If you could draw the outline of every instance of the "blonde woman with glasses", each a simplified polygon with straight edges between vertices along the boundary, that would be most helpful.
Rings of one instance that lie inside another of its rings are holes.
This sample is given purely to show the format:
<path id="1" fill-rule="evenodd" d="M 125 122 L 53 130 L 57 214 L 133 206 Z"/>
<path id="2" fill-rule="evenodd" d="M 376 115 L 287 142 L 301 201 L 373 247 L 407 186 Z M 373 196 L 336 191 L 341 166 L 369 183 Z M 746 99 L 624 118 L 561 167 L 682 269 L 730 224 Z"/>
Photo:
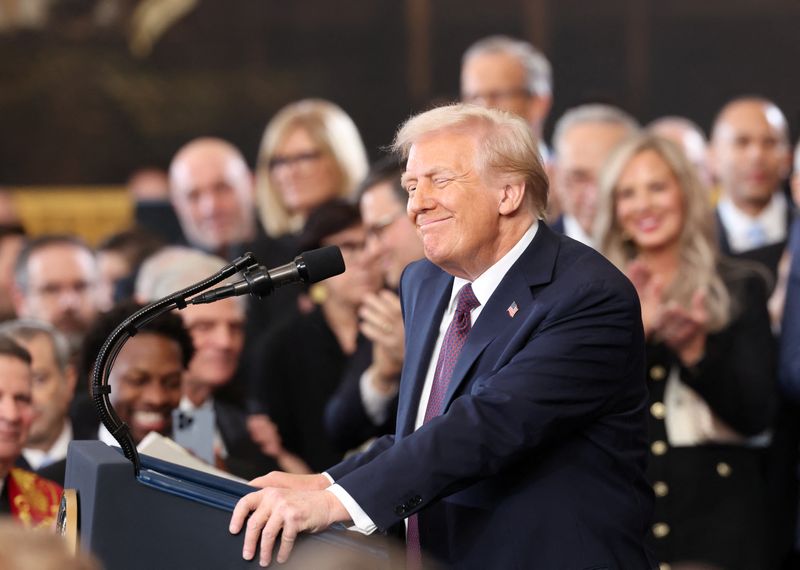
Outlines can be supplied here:
<path id="1" fill-rule="evenodd" d="M 256 188 L 261 220 L 267 234 L 275 238 L 299 232 L 310 212 L 318 206 L 334 198 L 350 198 L 358 184 L 366 174 L 368 166 L 367 155 L 359 133 L 351 118 L 337 105 L 321 99 L 305 99 L 288 105 L 279 111 L 267 125 L 261 142 L 256 173 Z"/>

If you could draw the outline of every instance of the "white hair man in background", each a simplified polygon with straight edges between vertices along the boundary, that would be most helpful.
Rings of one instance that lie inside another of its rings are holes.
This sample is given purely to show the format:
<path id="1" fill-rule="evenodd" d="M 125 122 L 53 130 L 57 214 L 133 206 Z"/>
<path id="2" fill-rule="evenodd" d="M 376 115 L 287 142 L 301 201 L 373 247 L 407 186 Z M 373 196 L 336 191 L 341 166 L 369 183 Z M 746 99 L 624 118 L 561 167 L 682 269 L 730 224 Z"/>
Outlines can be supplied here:
<path id="1" fill-rule="evenodd" d="M 570 109 L 564 113 L 556 124 L 552 141 L 554 153 L 550 163 L 551 193 L 557 195 L 564 214 L 552 223 L 552 229 L 593 247 L 592 233 L 596 211 L 599 173 L 612 150 L 618 143 L 639 130 L 639 125 L 629 114 L 614 106 L 603 104 L 586 104 Z"/>

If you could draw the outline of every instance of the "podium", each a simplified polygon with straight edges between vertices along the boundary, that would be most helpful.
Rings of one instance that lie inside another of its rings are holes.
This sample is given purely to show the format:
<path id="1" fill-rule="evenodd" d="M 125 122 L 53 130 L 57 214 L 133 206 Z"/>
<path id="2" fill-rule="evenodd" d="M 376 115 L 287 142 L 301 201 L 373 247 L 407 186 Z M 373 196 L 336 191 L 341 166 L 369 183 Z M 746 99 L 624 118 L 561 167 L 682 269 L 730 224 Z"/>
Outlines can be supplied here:
<path id="1" fill-rule="evenodd" d="M 77 524 L 80 549 L 92 552 L 110 570 L 142 569 L 220 569 L 257 568 L 258 554 L 253 561 L 242 560 L 243 531 L 238 535 L 230 535 L 228 526 L 233 508 L 240 497 L 254 490 L 250 486 L 193 470 L 143 455 L 140 475 L 136 478 L 132 465 L 118 449 L 97 441 L 75 441 L 70 443 L 64 488 L 76 490 L 77 505 L 68 506 L 66 516 Z M 272 566 L 289 569 L 319 568 L 388 569 L 400 567 L 380 537 L 367 537 L 342 529 L 332 529 L 322 533 L 300 535 L 288 562 L 278 566 L 273 555 Z"/>

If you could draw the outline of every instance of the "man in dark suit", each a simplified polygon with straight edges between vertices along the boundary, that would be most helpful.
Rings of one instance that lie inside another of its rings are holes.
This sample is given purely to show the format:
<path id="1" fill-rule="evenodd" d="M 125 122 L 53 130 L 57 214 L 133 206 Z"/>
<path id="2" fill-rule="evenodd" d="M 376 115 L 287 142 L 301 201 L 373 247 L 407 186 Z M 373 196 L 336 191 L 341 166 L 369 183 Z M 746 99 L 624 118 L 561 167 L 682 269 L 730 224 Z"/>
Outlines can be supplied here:
<path id="1" fill-rule="evenodd" d="M 719 226 L 720 249 L 723 253 L 760 262 L 767 268 L 774 281 L 780 259 L 786 244 L 792 207 L 782 188 L 789 172 L 791 160 L 787 121 L 779 108 L 769 100 L 755 97 L 740 97 L 726 104 L 719 113 L 713 125 L 709 158 L 712 172 L 719 185 L 721 194 L 716 213 Z"/>
<path id="2" fill-rule="evenodd" d="M 14 466 L 28 437 L 30 427 L 35 414 L 32 404 L 32 375 L 30 354 L 7 335 L 0 335 L 0 515 L 10 515 L 28 528 L 46 528 L 54 523 L 62 492 L 60 486 L 33 473 Z"/>
<path id="3" fill-rule="evenodd" d="M 30 353 L 32 360 L 33 383 L 32 390 L 34 417 L 27 443 L 16 465 L 38 472 L 52 464 L 58 466 L 43 475 L 47 478 L 63 485 L 65 460 L 70 441 L 77 439 L 93 439 L 96 435 L 96 430 L 72 422 L 68 413 L 73 397 L 77 375 L 66 338 L 51 325 L 42 321 L 28 320 L 15 320 L 0 324 L 0 333 L 11 337 Z"/>
<path id="4" fill-rule="evenodd" d="M 797 402 L 800 402 L 800 218 L 794 222 L 791 230 L 788 248 L 790 259 L 789 275 L 786 287 L 786 297 L 782 319 L 780 359 L 780 380 L 783 391 Z"/>
<path id="5" fill-rule="evenodd" d="M 290 238 L 275 239 L 266 235 L 257 221 L 255 191 L 252 174 L 241 151 L 228 141 L 212 137 L 200 137 L 189 142 L 178 150 L 169 167 L 170 199 L 189 245 L 230 261 L 246 252 L 253 252 L 259 263 L 270 268 L 289 262 L 296 254 L 294 240 Z M 250 361 L 250 344 L 258 335 L 284 319 L 296 316 L 297 288 L 286 287 L 275 291 L 268 302 L 253 297 L 249 300 L 246 313 L 247 344 L 242 352 L 241 365 Z M 268 420 L 257 404 L 258 386 L 247 385 L 250 379 L 240 372 L 216 396 L 240 407 L 246 402 L 251 413 L 262 415 L 259 421 L 264 422 Z"/>
<path id="6" fill-rule="evenodd" d="M 621 109 L 607 104 L 585 104 L 567 110 L 556 122 L 552 140 L 554 153 L 550 162 L 551 190 L 558 197 L 563 213 L 551 223 L 552 229 L 587 245 L 593 246 L 592 233 L 596 212 L 599 176 L 602 167 L 616 145 L 639 130 L 639 126 L 635 119 Z"/>
<path id="7" fill-rule="evenodd" d="M 213 435 L 213 457 L 206 456 L 197 449 L 191 450 L 210 462 L 216 463 L 235 475 L 249 479 L 270 469 L 279 468 L 289 471 L 307 472 L 305 465 L 282 447 L 277 430 L 269 419 L 263 416 L 256 427 L 248 426 L 248 420 L 243 408 L 223 400 L 217 396 L 234 378 L 245 342 L 245 305 L 243 299 L 231 297 L 211 304 L 191 305 L 180 311 L 180 316 L 193 341 L 195 352 L 188 365 L 182 384 L 182 395 L 179 407 L 187 421 L 208 419 Z M 161 298 L 214 274 L 227 265 L 224 260 L 216 256 L 195 250 L 180 248 L 164 253 L 162 258 L 155 256 L 140 274 L 141 280 L 136 293 L 149 301 Z M 270 451 L 270 455 L 264 454 L 250 435 L 256 435 L 262 447 Z M 175 439 L 189 447 L 190 442 L 183 442 L 176 432 Z"/>
<path id="8" fill-rule="evenodd" d="M 380 265 L 387 288 L 365 296 L 359 309 L 360 331 L 372 343 L 372 359 L 369 366 L 362 374 L 347 374 L 325 408 L 325 428 L 330 439 L 344 452 L 356 448 L 371 438 L 394 432 L 400 374 L 404 357 L 404 331 L 400 299 L 396 292 L 399 286 L 402 273 L 407 265 L 424 257 L 422 245 L 415 227 L 406 215 L 407 194 L 400 184 L 402 171 L 396 157 L 389 156 L 374 164 L 359 189 L 359 205 L 367 236 L 365 252 L 367 263 Z"/>
<path id="9" fill-rule="evenodd" d="M 275 472 L 252 482 L 264 488 L 241 499 L 234 512 L 229 530 L 239 532 L 249 514 L 243 557 L 252 558 L 261 539 L 261 562 L 269 562 L 277 531 L 283 530 L 278 560 L 285 560 L 299 531 L 318 531 L 337 521 L 351 521 L 361 532 L 383 531 L 406 520 L 408 564 L 417 566 L 421 549 L 445 564 L 465 568 L 653 568 L 643 542 L 651 518 L 652 496 L 644 477 L 646 443 L 643 335 L 638 300 L 631 284 L 598 253 L 568 238 L 556 235 L 539 221 L 546 207 L 548 182 L 536 153 L 536 140 L 522 121 L 506 113 L 465 105 L 436 108 L 409 120 L 398 133 L 394 147 L 408 160 L 402 182 L 409 195 L 408 214 L 419 230 L 427 259 L 408 266 L 401 283 L 407 350 L 401 380 L 396 435 L 380 439 L 364 454 L 347 459 L 324 474 L 300 477 Z"/>

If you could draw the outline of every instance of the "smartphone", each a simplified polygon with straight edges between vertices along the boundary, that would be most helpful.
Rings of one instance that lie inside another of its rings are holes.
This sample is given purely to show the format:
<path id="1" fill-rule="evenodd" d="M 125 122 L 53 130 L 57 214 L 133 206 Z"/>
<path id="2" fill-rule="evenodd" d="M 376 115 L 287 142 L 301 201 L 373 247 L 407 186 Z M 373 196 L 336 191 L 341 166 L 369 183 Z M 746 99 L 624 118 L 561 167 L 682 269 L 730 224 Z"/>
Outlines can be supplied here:
<path id="1" fill-rule="evenodd" d="M 213 410 L 207 409 L 202 409 L 186 412 L 176 409 L 172 411 L 173 427 L 173 437 L 174 441 L 191 452 L 200 459 L 212 465 L 215 465 L 214 448 L 214 438 L 215 426 Z"/>

